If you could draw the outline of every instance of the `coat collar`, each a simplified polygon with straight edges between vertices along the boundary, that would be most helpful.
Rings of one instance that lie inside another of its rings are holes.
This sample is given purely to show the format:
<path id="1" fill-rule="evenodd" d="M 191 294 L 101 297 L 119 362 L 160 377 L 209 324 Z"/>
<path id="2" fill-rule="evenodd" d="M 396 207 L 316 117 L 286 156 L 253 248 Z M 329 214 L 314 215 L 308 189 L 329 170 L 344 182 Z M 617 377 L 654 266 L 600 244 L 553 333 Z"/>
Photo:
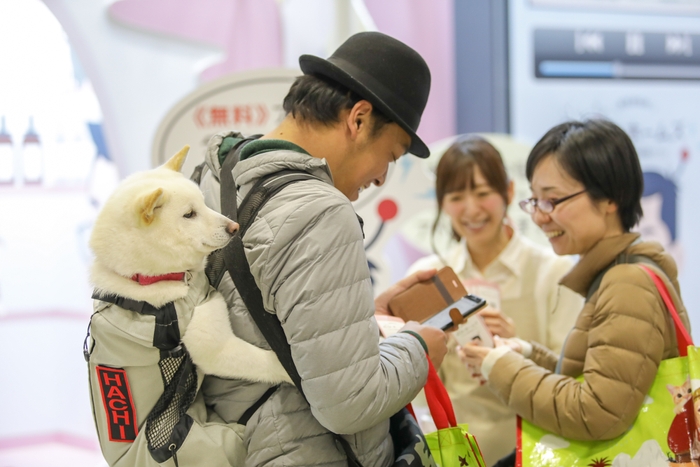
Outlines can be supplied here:
<path id="1" fill-rule="evenodd" d="M 624 251 L 636 240 L 641 236 L 637 233 L 625 233 L 620 235 L 602 239 L 592 247 L 590 251 L 584 255 L 569 273 L 561 279 L 560 284 L 585 297 L 591 284 L 600 271 L 613 262 L 618 255 Z"/>
<path id="2" fill-rule="evenodd" d="M 331 173 L 326 160 L 318 158 L 302 153 L 285 149 L 269 150 L 239 162 L 233 170 L 233 175 L 237 185 L 241 187 L 252 184 L 259 179 L 269 174 L 289 169 L 305 171 L 315 176 L 328 184 L 333 185 L 333 181 Z M 244 191 L 240 195 L 245 196 Z"/>

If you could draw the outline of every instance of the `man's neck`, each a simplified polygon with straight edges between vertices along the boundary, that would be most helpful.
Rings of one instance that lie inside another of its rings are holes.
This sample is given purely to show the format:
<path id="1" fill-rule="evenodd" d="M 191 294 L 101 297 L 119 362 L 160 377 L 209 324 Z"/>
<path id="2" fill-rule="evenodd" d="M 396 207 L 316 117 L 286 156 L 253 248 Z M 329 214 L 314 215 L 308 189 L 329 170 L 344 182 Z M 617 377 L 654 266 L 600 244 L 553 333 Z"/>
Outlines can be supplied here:
<path id="1" fill-rule="evenodd" d="M 333 126 L 328 126 L 317 124 L 312 124 L 299 121 L 288 115 L 276 128 L 261 137 L 261 139 L 277 139 L 291 142 L 302 148 L 312 156 L 318 158 L 325 158 L 331 163 L 336 158 L 335 155 L 342 146 L 342 142 L 337 129 Z"/>

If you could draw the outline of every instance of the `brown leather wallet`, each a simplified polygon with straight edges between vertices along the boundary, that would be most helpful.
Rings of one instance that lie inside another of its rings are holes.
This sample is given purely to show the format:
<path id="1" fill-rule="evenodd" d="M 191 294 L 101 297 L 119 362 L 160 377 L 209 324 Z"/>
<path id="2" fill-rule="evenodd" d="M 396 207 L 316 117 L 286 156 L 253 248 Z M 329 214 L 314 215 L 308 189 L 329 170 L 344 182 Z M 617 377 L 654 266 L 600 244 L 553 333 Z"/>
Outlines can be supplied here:
<path id="1" fill-rule="evenodd" d="M 388 304 L 389 310 L 393 315 L 401 318 L 405 321 L 415 321 L 422 322 L 426 320 L 466 295 L 467 291 L 454 271 L 449 267 L 444 267 L 434 276 L 428 280 L 420 282 L 393 297 Z"/>

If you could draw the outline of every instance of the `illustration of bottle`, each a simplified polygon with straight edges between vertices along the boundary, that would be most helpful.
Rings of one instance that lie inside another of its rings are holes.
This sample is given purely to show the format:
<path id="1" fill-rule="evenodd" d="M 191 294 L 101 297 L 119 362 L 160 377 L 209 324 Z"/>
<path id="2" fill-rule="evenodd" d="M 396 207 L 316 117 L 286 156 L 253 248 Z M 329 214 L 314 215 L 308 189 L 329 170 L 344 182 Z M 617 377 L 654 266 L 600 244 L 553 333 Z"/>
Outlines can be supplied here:
<path id="1" fill-rule="evenodd" d="M 6 130 L 4 115 L 1 119 L 0 128 L 0 185 L 10 185 L 14 183 L 14 150 L 11 135 Z"/>
<path id="2" fill-rule="evenodd" d="M 22 152 L 22 157 L 24 177 L 25 184 L 41 184 L 43 176 L 43 157 L 41 145 L 39 137 L 35 131 L 33 125 L 33 119 L 31 116 L 29 122 L 29 127 L 24 137 Z"/>

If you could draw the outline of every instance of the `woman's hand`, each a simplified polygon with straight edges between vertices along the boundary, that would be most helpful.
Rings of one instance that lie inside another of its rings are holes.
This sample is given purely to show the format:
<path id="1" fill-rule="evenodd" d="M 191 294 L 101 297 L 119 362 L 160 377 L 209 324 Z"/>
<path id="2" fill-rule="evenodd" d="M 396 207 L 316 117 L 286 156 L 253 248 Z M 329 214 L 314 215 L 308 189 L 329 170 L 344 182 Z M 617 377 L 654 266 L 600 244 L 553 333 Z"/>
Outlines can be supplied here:
<path id="1" fill-rule="evenodd" d="M 388 307 L 388 302 L 396 295 L 404 291 L 415 284 L 419 282 L 427 280 L 431 278 L 437 273 L 436 269 L 418 271 L 397 282 L 388 288 L 375 299 L 375 314 L 393 316 Z"/>
<path id="2" fill-rule="evenodd" d="M 462 362 L 471 370 L 473 375 L 479 375 L 483 360 L 491 349 L 490 348 L 474 344 L 465 344 L 467 345 L 457 347 L 458 354 Z"/>
<path id="3" fill-rule="evenodd" d="M 504 345 L 510 347 L 510 349 L 522 355 L 524 350 L 520 340 L 511 338 L 507 339 L 502 339 L 498 336 L 494 336 L 495 347 L 499 347 Z"/>
<path id="4" fill-rule="evenodd" d="M 458 346 L 456 349 L 461 360 L 467 367 L 472 372 L 472 376 L 481 378 L 481 368 L 483 361 L 486 356 L 492 349 L 488 347 L 484 347 L 476 344 L 468 344 L 464 346 Z M 518 341 L 513 339 L 502 339 L 498 336 L 494 336 L 494 342 L 495 348 L 506 346 L 512 351 L 521 352 L 522 349 Z"/>
<path id="5" fill-rule="evenodd" d="M 502 313 L 500 310 L 488 306 L 478 313 L 484 320 L 492 335 L 504 338 L 516 337 L 516 331 L 514 321 L 510 318 Z"/>

